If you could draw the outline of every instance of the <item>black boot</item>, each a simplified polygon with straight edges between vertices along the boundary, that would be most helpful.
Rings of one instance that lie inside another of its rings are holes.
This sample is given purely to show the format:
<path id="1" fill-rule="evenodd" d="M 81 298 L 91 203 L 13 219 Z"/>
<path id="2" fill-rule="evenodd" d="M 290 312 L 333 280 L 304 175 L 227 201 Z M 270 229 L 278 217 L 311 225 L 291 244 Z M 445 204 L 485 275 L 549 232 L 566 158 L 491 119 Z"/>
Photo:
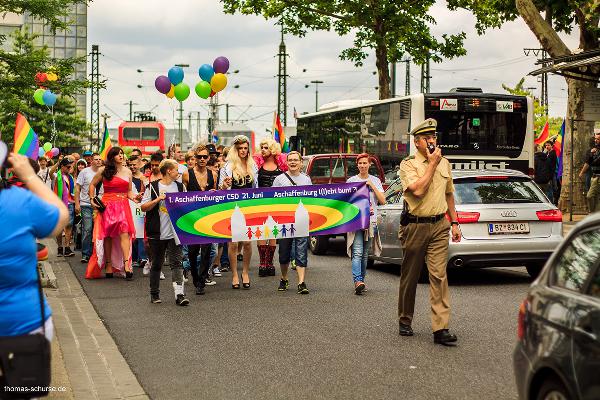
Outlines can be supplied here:
<path id="1" fill-rule="evenodd" d="M 266 255 L 268 246 L 266 245 L 257 245 L 258 249 L 260 262 L 259 267 L 259 277 L 264 277 L 268 276 L 268 274 L 266 266 Z"/>
<path id="2" fill-rule="evenodd" d="M 276 271 L 274 266 L 273 263 L 274 254 L 276 249 L 276 246 L 268 245 L 267 248 L 265 264 L 267 269 L 268 276 L 274 276 L 276 275 Z"/>

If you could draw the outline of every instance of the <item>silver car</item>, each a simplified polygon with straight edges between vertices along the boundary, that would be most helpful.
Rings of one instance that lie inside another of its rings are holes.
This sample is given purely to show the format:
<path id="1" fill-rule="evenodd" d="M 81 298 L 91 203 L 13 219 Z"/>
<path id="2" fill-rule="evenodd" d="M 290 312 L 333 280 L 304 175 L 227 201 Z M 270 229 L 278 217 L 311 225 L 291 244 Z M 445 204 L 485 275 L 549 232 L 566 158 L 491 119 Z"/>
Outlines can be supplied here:
<path id="1" fill-rule="evenodd" d="M 450 239 L 448 263 L 448 267 L 467 268 L 525 266 L 532 277 L 536 277 L 546 261 L 562 239 L 562 213 L 547 198 L 543 192 L 530 177 L 518 171 L 508 170 L 453 170 L 456 206 L 462 237 L 460 242 L 454 243 Z M 398 237 L 400 217 L 403 207 L 403 200 L 401 182 L 397 178 L 385 192 L 387 204 L 378 207 L 378 225 L 383 249 L 379 258 L 370 253 L 370 264 L 375 260 L 401 265 L 403 256 Z M 428 275 L 425 265 L 419 281 L 428 281 Z"/>

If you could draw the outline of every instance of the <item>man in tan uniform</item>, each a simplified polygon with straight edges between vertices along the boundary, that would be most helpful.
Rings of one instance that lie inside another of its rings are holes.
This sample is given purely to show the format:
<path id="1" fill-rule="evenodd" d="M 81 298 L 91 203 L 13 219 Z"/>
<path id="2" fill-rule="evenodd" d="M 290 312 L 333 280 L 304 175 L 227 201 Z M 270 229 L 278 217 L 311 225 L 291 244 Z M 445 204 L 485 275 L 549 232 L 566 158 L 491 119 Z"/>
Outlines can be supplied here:
<path id="1" fill-rule="evenodd" d="M 404 159 L 399 167 L 404 197 L 408 206 L 408 216 L 404 218 L 405 226 L 401 226 L 399 236 L 403 251 L 403 260 L 400 279 L 398 309 L 400 336 L 413 336 L 413 331 L 411 327 L 414 311 L 415 296 L 419 274 L 425 262 L 429 271 L 430 289 L 431 315 L 434 343 L 447 345 L 456 341 L 457 337 L 448 331 L 448 325 L 450 310 L 447 275 L 446 271 L 450 228 L 453 241 L 460 241 L 461 235 L 458 225 L 453 192 L 454 192 L 450 163 L 442 156 L 440 148 L 436 147 L 436 132 L 437 122 L 433 119 L 427 119 L 411 131 L 417 151 L 415 155 Z M 450 215 L 451 223 L 446 218 L 446 213 Z"/>

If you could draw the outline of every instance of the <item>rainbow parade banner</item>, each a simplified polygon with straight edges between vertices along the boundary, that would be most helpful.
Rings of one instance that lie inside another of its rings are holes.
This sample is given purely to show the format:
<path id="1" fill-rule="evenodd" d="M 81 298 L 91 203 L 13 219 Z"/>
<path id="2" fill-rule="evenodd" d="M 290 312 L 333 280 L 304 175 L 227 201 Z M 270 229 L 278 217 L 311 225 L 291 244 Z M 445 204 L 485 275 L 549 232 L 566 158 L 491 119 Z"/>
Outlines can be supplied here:
<path id="1" fill-rule="evenodd" d="M 369 226 L 369 194 L 366 184 L 362 183 L 262 188 L 222 191 L 167 193 L 166 206 L 173 225 L 182 244 L 205 244 L 219 242 L 236 242 L 336 234 L 365 229 Z"/>

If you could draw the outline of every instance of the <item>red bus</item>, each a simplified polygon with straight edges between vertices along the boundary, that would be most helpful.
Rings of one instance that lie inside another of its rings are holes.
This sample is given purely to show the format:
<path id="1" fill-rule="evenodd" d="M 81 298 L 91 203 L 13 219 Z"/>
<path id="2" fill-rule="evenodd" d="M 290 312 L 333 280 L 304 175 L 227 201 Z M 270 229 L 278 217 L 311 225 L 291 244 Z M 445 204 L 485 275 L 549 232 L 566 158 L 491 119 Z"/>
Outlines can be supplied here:
<path id="1" fill-rule="evenodd" d="M 161 122 L 155 121 L 125 121 L 120 124 L 118 130 L 118 140 L 119 146 L 124 147 L 137 148 L 141 150 L 143 154 L 151 154 L 159 150 L 165 150 L 165 127 Z"/>

